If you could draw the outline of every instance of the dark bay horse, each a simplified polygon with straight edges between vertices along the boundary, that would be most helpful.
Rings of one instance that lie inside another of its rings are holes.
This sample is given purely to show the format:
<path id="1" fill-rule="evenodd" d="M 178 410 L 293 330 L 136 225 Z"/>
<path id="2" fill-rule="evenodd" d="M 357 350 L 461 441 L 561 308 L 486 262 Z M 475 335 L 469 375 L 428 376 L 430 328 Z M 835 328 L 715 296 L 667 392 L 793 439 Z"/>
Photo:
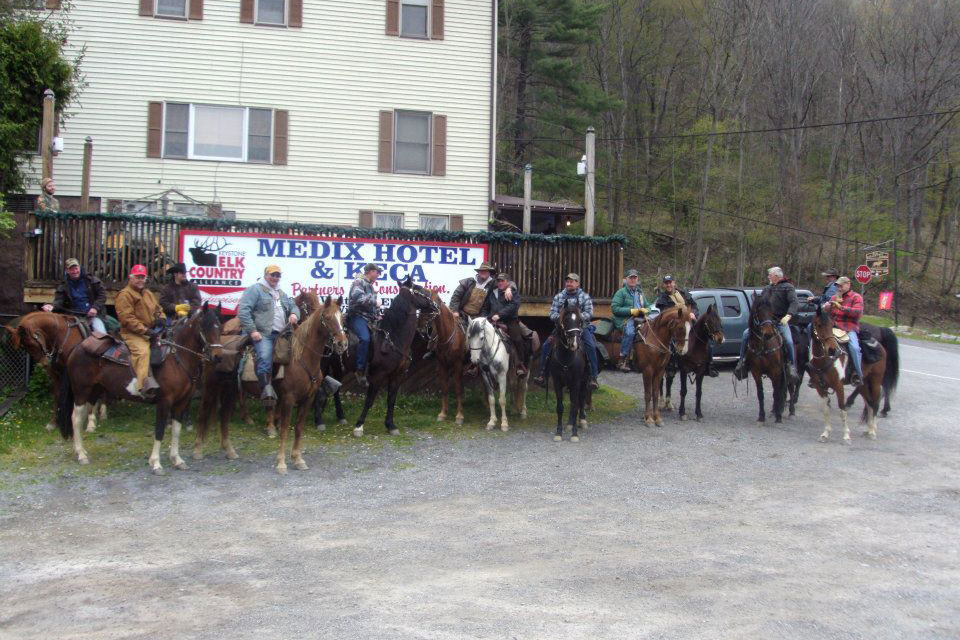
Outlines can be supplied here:
<path id="1" fill-rule="evenodd" d="M 557 321 L 553 348 L 548 363 L 548 370 L 554 383 L 556 398 L 557 426 L 554 441 L 562 441 L 563 429 L 563 396 L 565 388 L 569 390 L 570 401 L 569 422 L 571 430 L 571 442 L 579 442 L 578 425 L 587 423 L 585 408 L 589 375 L 589 365 L 582 336 L 582 319 L 579 307 L 574 304 L 568 304 L 563 309 Z"/>
<path id="2" fill-rule="evenodd" d="M 169 456 L 172 465 L 178 469 L 186 469 L 187 465 L 179 455 L 179 437 L 182 424 L 177 418 L 182 415 L 198 382 L 202 362 L 219 359 L 222 347 L 220 340 L 221 329 L 219 308 L 213 309 L 206 302 L 201 309 L 171 327 L 168 343 L 172 349 L 166 359 L 152 371 L 160 387 L 152 403 L 156 405 L 156 417 L 153 448 L 149 458 L 149 463 L 154 474 L 161 475 L 163 471 L 160 461 L 160 448 L 168 421 L 173 429 Z M 93 404 L 105 394 L 116 398 L 145 402 L 140 396 L 131 396 L 137 387 L 136 376 L 130 366 L 111 362 L 103 358 L 89 355 L 82 347 L 72 352 L 67 362 L 68 385 L 63 386 L 60 401 L 59 425 L 64 438 L 69 438 L 72 424 L 75 451 L 81 464 L 89 462 L 82 443 L 81 429 Z M 72 406 L 72 416 L 67 415 Z"/>
<path id="3" fill-rule="evenodd" d="M 835 394 L 843 425 L 843 444 L 850 444 L 850 437 L 845 400 L 845 390 L 844 385 L 845 367 L 848 356 L 840 346 L 832 331 L 833 325 L 830 314 L 818 303 L 812 323 L 812 341 L 809 361 L 805 368 L 811 379 L 812 385 L 824 402 L 824 415 L 825 427 L 819 438 L 820 442 L 826 442 L 829 438 L 832 428 L 830 417 L 830 404 L 829 395 L 831 391 Z"/>
<path id="4" fill-rule="evenodd" d="M 720 345 L 724 339 L 721 320 L 715 304 L 711 304 L 706 311 L 696 321 L 691 329 L 687 353 L 676 357 L 677 369 L 668 368 L 666 375 L 666 401 L 665 408 L 669 406 L 673 379 L 679 371 L 680 377 L 680 402 L 678 414 L 681 421 L 686 420 L 685 409 L 685 400 L 687 392 L 687 376 L 693 376 L 696 390 L 695 418 L 699 421 L 704 417 L 701 410 L 702 382 L 708 371 L 710 339 Z"/>
<path id="5" fill-rule="evenodd" d="M 54 430 L 57 425 L 58 408 L 56 399 L 60 397 L 60 389 L 65 380 L 67 359 L 74 348 L 82 341 L 81 320 L 72 316 L 50 312 L 38 311 L 24 315 L 16 328 L 3 326 L 10 335 L 12 347 L 26 351 L 34 361 L 40 364 L 50 376 L 54 400 L 51 419 L 46 426 L 48 431 Z M 98 410 L 90 411 L 86 427 L 87 432 L 94 432 L 98 413 L 101 420 L 106 417 L 106 403 L 99 401 Z"/>
<path id="6" fill-rule="evenodd" d="M 688 352 L 688 338 L 690 330 L 689 313 L 685 306 L 670 307 L 652 320 L 647 322 L 637 332 L 633 345 L 634 365 L 641 371 L 644 388 L 645 412 L 644 419 L 646 426 L 663 426 L 659 403 L 661 382 L 671 356 L 670 345 L 672 341 L 676 351 L 681 357 Z"/>
<path id="7" fill-rule="evenodd" d="M 403 377 L 411 363 L 411 346 L 417 333 L 417 311 L 437 312 L 437 307 L 431 297 L 431 292 L 416 284 L 409 278 L 399 284 L 399 291 L 384 314 L 377 331 L 373 332 L 368 378 L 369 383 L 362 412 L 358 418 L 353 431 L 354 436 L 362 437 L 365 419 L 381 388 L 387 386 L 387 409 L 385 425 L 389 435 L 399 435 L 399 429 L 393 420 L 397 394 Z"/>
<path id="8" fill-rule="evenodd" d="M 782 422 L 783 410 L 786 402 L 787 384 L 782 351 L 784 340 L 777 326 L 770 300 L 767 295 L 756 298 L 750 312 L 748 323 L 749 332 L 748 343 L 746 347 L 746 364 L 755 381 L 759 406 L 758 422 L 766 422 L 764 404 L 763 376 L 770 378 L 773 388 L 773 411 L 777 424 Z"/>
<path id="9" fill-rule="evenodd" d="M 434 352 L 442 374 L 440 377 L 442 405 L 436 421 L 442 421 L 447 418 L 449 406 L 449 388 L 452 382 L 456 399 L 455 423 L 462 426 L 464 420 L 463 407 L 463 366 L 467 348 L 466 334 L 459 321 L 442 301 L 437 293 L 433 291 L 432 300 L 438 311 L 432 314 L 421 314 L 420 324 L 428 323 L 430 329 L 428 341 L 428 350 Z"/>
<path id="10" fill-rule="evenodd" d="M 899 372 L 899 349 L 897 335 L 888 327 L 878 327 L 865 323 L 860 323 L 861 330 L 869 333 L 879 341 L 886 353 L 886 364 L 882 381 L 883 399 L 883 407 L 879 415 L 886 418 L 891 410 L 890 400 L 898 384 Z M 846 406 L 849 410 L 856 398 L 860 393 L 859 387 L 852 391 L 847 399 Z"/>

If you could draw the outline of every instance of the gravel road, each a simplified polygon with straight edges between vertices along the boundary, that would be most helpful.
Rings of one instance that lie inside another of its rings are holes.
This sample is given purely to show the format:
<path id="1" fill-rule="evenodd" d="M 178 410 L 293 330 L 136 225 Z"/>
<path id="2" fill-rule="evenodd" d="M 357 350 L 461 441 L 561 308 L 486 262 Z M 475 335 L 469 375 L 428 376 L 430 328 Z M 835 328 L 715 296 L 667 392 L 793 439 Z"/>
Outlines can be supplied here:
<path id="1" fill-rule="evenodd" d="M 419 438 L 413 447 L 368 447 L 340 457 L 308 451 L 312 470 L 278 477 L 267 459 L 244 460 L 239 473 L 208 473 L 225 465 L 215 457 L 159 479 L 143 472 L 61 482 L 45 482 L 0 494 L 0 638 L 659 638 L 957 638 L 960 634 L 960 462 L 958 349 L 904 341 L 901 383 L 891 417 L 880 421 L 878 441 L 865 440 L 858 424 L 852 445 L 816 442 L 822 428 L 821 406 L 804 387 L 797 416 L 778 425 L 757 426 L 755 392 L 741 385 L 734 397 L 729 371 L 707 384 L 704 422 L 680 422 L 670 414 L 663 429 L 644 428 L 641 413 L 589 428 L 580 444 L 553 443 L 548 428 L 488 434 L 471 430 L 459 438 Z M 609 372 L 604 382 L 636 394 L 640 377 Z"/>

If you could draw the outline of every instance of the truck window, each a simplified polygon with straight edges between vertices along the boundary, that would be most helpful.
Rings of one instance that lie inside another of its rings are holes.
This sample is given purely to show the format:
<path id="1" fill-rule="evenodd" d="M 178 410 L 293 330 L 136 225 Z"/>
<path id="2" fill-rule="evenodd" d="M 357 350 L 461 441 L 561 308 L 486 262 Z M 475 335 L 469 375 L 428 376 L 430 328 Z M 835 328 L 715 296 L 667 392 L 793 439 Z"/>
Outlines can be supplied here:
<path id="1" fill-rule="evenodd" d="M 742 312 L 740 300 L 737 296 L 725 295 L 721 295 L 722 305 L 722 317 L 739 317 Z"/>

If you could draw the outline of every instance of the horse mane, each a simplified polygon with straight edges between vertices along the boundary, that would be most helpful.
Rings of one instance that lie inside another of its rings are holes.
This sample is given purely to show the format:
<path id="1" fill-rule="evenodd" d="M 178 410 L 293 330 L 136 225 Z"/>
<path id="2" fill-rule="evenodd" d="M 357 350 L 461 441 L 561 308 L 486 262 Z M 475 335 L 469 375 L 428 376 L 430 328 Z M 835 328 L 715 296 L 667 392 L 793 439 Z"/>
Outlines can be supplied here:
<path id="1" fill-rule="evenodd" d="M 390 306 L 384 313 L 380 323 L 380 328 L 386 332 L 391 333 L 403 326 L 403 324 L 409 312 L 414 309 L 413 305 L 408 296 L 412 295 L 408 289 L 406 295 L 403 294 L 405 288 L 401 287 L 399 292 L 393 299 Z"/>
<path id="2" fill-rule="evenodd" d="M 468 327 L 468 333 L 469 337 L 475 337 L 480 334 L 483 330 L 483 323 L 475 322 L 471 320 Z"/>
<path id="3" fill-rule="evenodd" d="M 323 320 L 318 320 L 323 314 L 320 307 L 316 307 L 306 318 L 293 333 L 292 348 L 292 359 L 300 359 L 307 343 L 313 334 L 315 324 Z"/>
<path id="4" fill-rule="evenodd" d="M 772 303 L 769 294 L 766 293 L 755 298 L 750 314 L 751 322 L 754 318 L 758 317 L 762 310 L 772 314 Z"/>

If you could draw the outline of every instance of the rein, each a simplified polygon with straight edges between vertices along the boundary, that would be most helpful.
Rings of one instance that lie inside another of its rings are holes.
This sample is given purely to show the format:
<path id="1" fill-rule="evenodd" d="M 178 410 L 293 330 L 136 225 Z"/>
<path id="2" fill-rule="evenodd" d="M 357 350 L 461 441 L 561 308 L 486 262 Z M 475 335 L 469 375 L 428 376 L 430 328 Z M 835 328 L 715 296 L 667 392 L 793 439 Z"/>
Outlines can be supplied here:
<path id="1" fill-rule="evenodd" d="M 779 351 L 783 345 L 783 338 L 779 331 L 775 329 L 776 344 L 762 351 L 755 349 L 751 343 L 753 338 L 757 338 L 762 344 L 766 344 L 768 341 L 762 334 L 758 332 L 751 325 L 750 332 L 751 341 L 748 341 L 747 349 L 753 354 L 760 357 Z M 765 320 L 758 323 L 753 323 L 758 327 L 762 327 L 766 325 L 775 325 L 774 320 Z"/>

